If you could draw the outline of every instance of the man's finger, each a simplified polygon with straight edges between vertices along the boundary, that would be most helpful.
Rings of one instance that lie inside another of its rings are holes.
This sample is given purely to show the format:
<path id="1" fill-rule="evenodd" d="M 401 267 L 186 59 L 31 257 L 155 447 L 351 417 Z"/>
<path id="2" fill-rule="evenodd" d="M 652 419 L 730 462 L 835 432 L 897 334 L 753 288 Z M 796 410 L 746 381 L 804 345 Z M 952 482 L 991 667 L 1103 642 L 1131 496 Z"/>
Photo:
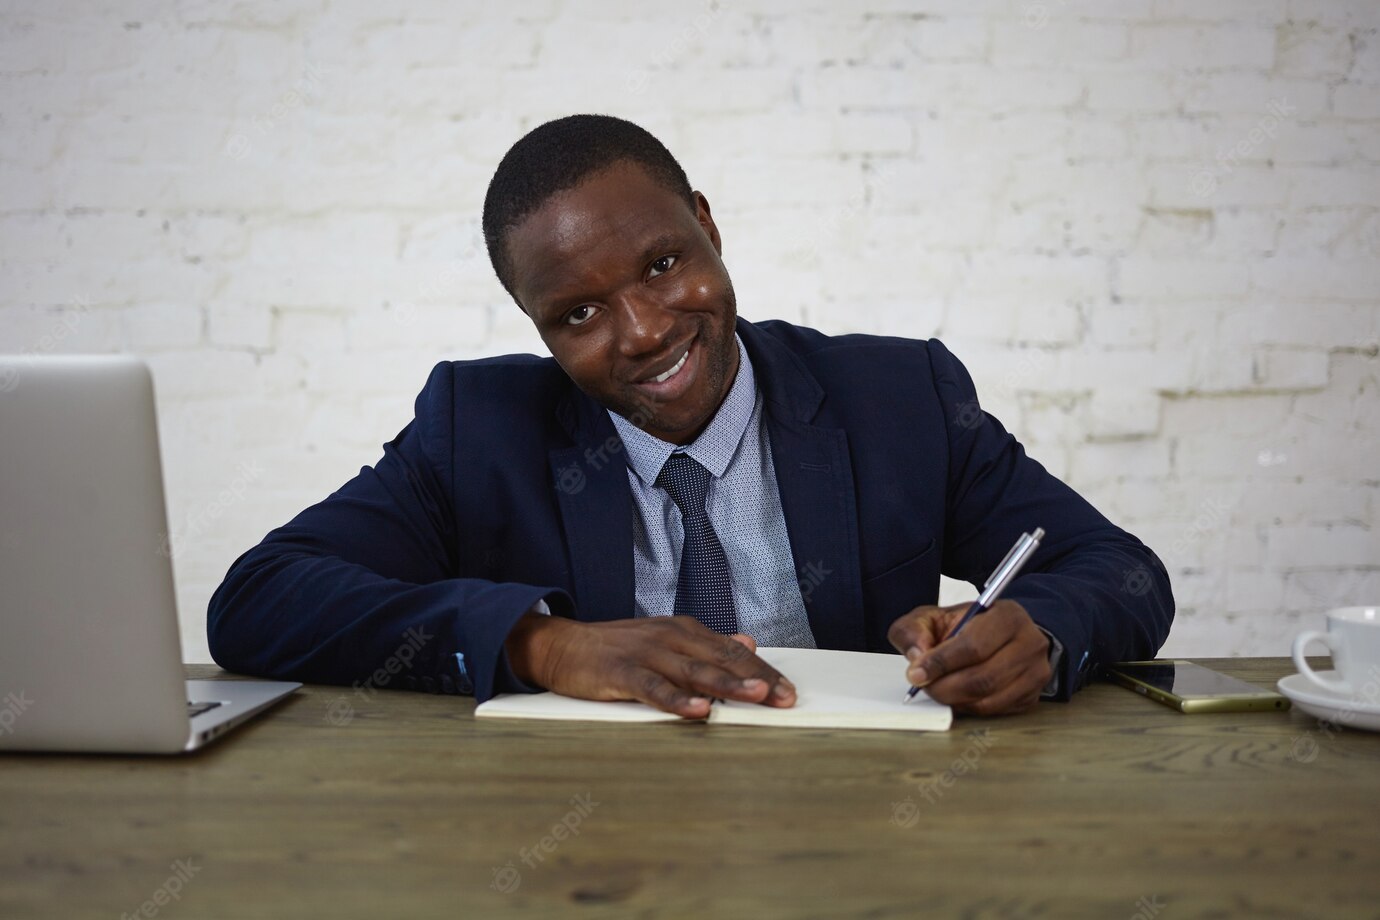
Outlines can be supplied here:
<path id="1" fill-rule="evenodd" d="M 1010 714 L 1027 711 L 1037 705 L 1044 686 L 1048 683 L 1048 664 L 1036 661 L 1030 663 L 1026 669 L 993 693 L 959 707 L 962 711 L 976 715 L 984 716 Z"/>
<path id="2" fill-rule="evenodd" d="M 984 624 L 980 627 L 975 621 L 958 635 L 942 642 L 912 661 L 907 676 L 918 686 L 928 686 L 954 673 L 970 668 L 987 660 L 1012 638 L 1013 630 L 1002 628 L 998 623 Z"/>
<path id="3" fill-rule="evenodd" d="M 967 603 L 945 607 L 927 606 L 918 607 L 894 621 L 888 632 L 888 640 L 901 654 L 906 654 L 914 647 L 925 653 L 940 643 L 951 627 L 967 608 Z"/>
<path id="4" fill-rule="evenodd" d="M 676 673 L 667 675 L 679 686 L 699 694 L 722 699 L 731 699 L 747 702 L 763 702 L 771 693 L 771 685 L 763 678 L 742 678 L 707 661 L 691 657 L 681 657 L 680 661 L 672 666 L 678 669 Z"/>
<path id="5" fill-rule="evenodd" d="M 1029 666 L 1030 658 L 1027 650 L 1017 643 L 1008 642 L 991 655 L 978 658 L 939 676 L 934 676 L 926 686 L 927 693 L 936 700 L 954 706 L 967 706 L 1001 691 Z M 916 668 L 907 671 L 907 679 L 912 679 Z"/>
<path id="6" fill-rule="evenodd" d="M 625 691 L 629 697 L 657 708 L 690 719 L 702 719 L 708 716 L 711 705 L 710 698 L 683 690 L 657 671 L 641 666 L 628 668 L 626 674 L 627 684 Z"/>
<path id="7" fill-rule="evenodd" d="M 1022 627 L 1030 622 L 1023 608 L 1008 601 L 1000 601 L 985 613 L 976 617 L 956 636 L 945 639 L 918 657 L 910 655 L 912 670 L 925 672 L 916 675 L 921 687 L 943 676 L 991 657 L 1001 648 L 1021 635 Z"/>
<path id="8" fill-rule="evenodd" d="M 794 703 L 795 693 L 793 684 L 782 674 L 755 654 L 755 641 L 750 648 L 746 643 L 731 637 L 724 637 L 706 630 L 711 643 L 713 663 L 728 672 L 744 680 L 756 678 L 765 681 L 770 690 L 766 700 L 776 705 L 790 705 Z M 700 657 L 696 652 L 692 651 L 693 657 Z"/>
<path id="9" fill-rule="evenodd" d="M 689 659 L 708 663 L 741 681 L 756 679 L 764 682 L 767 688 L 765 693 L 755 689 L 718 695 L 729 698 L 783 707 L 794 705 L 796 698 L 795 687 L 785 676 L 755 654 L 755 641 L 745 636 L 751 645 L 734 636 L 726 636 L 716 633 L 690 617 L 672 617 L 683 630 L 679 642 L 664 651 Z M 673 679 L 683 679 L 683 662 L 669 662 L 663 659 L 659 664 L 659 669 Z"/>

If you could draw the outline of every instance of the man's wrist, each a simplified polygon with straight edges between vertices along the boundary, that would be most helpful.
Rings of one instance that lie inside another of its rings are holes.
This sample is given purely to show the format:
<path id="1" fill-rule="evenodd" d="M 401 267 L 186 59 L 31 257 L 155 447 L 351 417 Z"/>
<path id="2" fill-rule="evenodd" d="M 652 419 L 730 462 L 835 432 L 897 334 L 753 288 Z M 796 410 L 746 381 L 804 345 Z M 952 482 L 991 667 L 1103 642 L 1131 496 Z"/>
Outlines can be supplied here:
<path id="1" fill-rule="evenodd" d="M 571 623 L 563 618 L 552 616 L 543 611 L 531 610 L 524 614 L 515 624 L 504 643 L 504 648 L 514 675 L 525 683 L 547 688 L 546 664 L 553 634 Z"/>

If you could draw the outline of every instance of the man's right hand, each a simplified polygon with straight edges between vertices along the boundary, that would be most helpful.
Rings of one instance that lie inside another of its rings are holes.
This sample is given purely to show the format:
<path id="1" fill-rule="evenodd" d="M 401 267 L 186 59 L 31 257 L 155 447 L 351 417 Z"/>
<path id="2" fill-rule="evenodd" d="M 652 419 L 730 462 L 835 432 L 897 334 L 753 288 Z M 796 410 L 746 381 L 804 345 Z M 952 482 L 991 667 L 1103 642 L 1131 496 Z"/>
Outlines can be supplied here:
<path id="1" fill-rule="evenodd" d="M 720 635 L 688 616 L 639 618 L 587 623 L 561 617 L 528 613 L 517 623 L 504 644 L 514 673 L 522 680 L 568 696 L 596 700 L 636 700 L 689 719 L 707 718 L 713 697 L 783 707 L 793 706 L 797 696 L 790 681 L 755 655 L 756 642 L 746 634 Z"/>

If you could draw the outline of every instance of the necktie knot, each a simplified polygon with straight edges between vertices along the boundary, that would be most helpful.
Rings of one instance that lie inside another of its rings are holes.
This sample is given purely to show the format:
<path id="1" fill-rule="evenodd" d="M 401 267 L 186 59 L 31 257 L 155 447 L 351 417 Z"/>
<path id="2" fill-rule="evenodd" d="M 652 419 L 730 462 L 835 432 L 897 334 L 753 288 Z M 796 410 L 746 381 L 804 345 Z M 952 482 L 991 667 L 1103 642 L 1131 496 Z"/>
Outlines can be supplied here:
<path id="1" fill-rule="evenodd" d="M 657 484 L 666 490 L 683 515 L 702 511 L 705 505 L 708 485 L 712 474 L 696 460 L 684 453 L 674 453 L 669 457 L 656 480 Z"/>

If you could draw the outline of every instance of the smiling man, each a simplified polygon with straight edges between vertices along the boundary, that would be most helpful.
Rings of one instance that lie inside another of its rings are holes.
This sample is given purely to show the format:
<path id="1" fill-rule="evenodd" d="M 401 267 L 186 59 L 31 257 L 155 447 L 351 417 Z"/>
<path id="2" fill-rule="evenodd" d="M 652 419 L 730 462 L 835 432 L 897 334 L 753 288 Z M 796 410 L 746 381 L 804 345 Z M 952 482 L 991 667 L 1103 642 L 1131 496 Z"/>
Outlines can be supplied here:
<path id="1" fill-rule="evenodd" d="M 490 184 L 483 214 L 486 239 L 498 279 L 537 329 L 553 358 L 522 355 L 440 364 L 417 400 L 416 417 L 385 449 L 384 458 L 237 559 L 210 605 L 208 627 L 213 657 L 226 668 L 277 678 L 490 695 L 543 688 L 590 699 L 636 699 L 690 718 L 705 717 L 714 696 L 788 707 L 796 697 L 790 680 L 753 654 L 758 644 L 903 652 L 896 672 L 963 712 L 986 715 L 1024 711 L 1043 698 L 1068 699 L 1096 663 L 1153 657 L 1167 635 L 1174 610 L 1167 575 L 1155 555 L 1042 468 L 979 404 L 969 375 L 940 342 L 857 335 L 832 337 L 783 322 L 741 320 L 709 202 L 659 141 L 629 121 L 579 114 L 541 125 L 509 149 Z M 940 573 L 980 584 L 1021 532 L 1038 526 L 1050 534 L 1003 599 L 952 639 L 943 639 L 967 606 L 935 607 Z"/>

